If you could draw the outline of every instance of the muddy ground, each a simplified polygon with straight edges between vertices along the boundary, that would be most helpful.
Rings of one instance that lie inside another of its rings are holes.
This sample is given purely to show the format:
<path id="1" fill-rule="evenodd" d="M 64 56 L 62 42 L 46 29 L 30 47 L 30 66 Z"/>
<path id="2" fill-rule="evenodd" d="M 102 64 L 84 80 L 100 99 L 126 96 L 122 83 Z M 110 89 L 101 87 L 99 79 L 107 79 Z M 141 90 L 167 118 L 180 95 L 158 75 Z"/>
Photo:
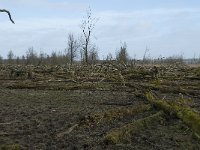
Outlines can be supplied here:
<path id="1" fill-rule="evenodd" d="M 72 68 L 60 68 L 58 69 L 54 67 L 43 69 L 37 67 L 31 66 L 31 72 L 32 76 L 26 77 L 26 70 L 19 74 L 10 74 L 11 66 L 1 68 L 0 81 L 0 149 L 96 149 L 163 149 L 200 149 L 200 140 L 194 130 L 180 119 L 173 115 L 166 113 L 156 119 L 151 119 L 144 124 L 137 124 L 137 122 L 153 116 L 162 111 L 160 108 L 155 108 L 147 99 L 146 94 L 149 90 L 158 98 L 167 101 L 176 101 L 188 106 L 198 115 L 200 111 L 200 68 L 194 68 L 187 66 L 170 66 L 159 68 L 160 74 L 152 74 L 152 67 L 131 67 L 117 68 L 110 65 L 106 67 L 110 70 L 116 69 L 120 70 L 118 73 L 107 70 L 99 71 L 99 67 L 88 68 L 86 67 L 76 69 L 71 73 Z M 110 133 L 116 129 L 120 129 L 130 124 L 134 124 L 129 128 L 135 128 L 133 133 L 132 129 L 128 130 L 129 134 L 125 134 L 115 144 L 107 138 Z M 16 67 L 20 71 L 20 65 Z"/>

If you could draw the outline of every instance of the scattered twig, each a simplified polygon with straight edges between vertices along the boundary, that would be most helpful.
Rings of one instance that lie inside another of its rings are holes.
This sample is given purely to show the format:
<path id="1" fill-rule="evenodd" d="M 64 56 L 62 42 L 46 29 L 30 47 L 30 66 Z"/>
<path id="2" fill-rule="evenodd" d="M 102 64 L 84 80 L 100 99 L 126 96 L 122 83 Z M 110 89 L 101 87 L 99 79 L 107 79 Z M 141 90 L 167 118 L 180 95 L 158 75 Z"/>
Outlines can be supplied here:
<path id="1" fill-rule="evenodd" d="M 72 126 L 66 130 L 57 134 L 57 137 L 61 138 L 62 137 L 69 134 L 77 127 L 78 127 L 79 124 L 76 124 Z"/>
<path id="2" fill-rule="evenodd" d="M 10 122 L 6 123 L 0 123 L 0 125 L 9 125 L 13 123 L 14 122 Z"/>
<path id="3" fill-rule="evenodd" d="M 159 145 L 152 142 L 146 139 L 145 141 L 149 144 L 153 146 L 163 150 L 165 148 L 161 145 Z"/>
<path id="4" fill-rule="evenodd" d="M 0 9 L 0 12 L 4 12 L 8 14 L 10 20 L 14 25 L 15 23 L 13 20 L 11 15 L 9 11 L 5 9 Z"/>
<path id="5" fill-rule="evenodd" d="M 10 122 L 0 123 L 0 125 L 9 125 L 20 122 L 18 121 L 12 121 Z"/>
<path id="6" fill-rule="evenodd" d="M 113 103 L 103 102 L 105 103 L 100 103 L 100 105 L 111 105 L 122 106 L 126 106 L 133 105 L 133 103 L 132 102 L 126 103 Z"/>

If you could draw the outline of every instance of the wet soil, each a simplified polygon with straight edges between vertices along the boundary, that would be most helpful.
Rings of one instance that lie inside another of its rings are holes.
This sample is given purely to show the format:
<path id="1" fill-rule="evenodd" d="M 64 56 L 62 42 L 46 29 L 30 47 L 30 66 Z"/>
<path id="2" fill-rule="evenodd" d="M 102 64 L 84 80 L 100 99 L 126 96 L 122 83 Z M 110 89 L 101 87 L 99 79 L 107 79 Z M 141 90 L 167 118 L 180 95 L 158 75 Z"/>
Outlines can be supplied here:
<path id="1" fill-rule="evenodd" d="M 52 82 L 47 82 L 48 77 L 38 79 L 30 80 L 18 77 L 12 78 L 1 76 L 0 83 L 0 149 L 83 149 L 163 149 L 200 149 L 200 141 L 193 131 L 178 118 L 166 114 L 161 121 L 151 124 L 131 135 L 124 141 L 117 144 L 107 143 L 105 139 L 106 134 L 111 130 L 118 128 L 130 123 L 149 116 L 159 111 L 152 106 L 152 108 L 143 112 L 116 117 L 119 111 L 116 111 L 115 117 L 109 117 L 105 114 L 113 110 L 128 110 L 130 107 L 139 108 L 150 103 L 146 99 L 145 93 L 151 90 L 156 97 L 170 101 L 175 101 L 184 97 L 184 103 L 196 112 L 200 113 L 200 85 L 199 74 L 197 74 L 199 68 L 191 68 L 190 67 L 175 71 L 177 76 L 175 77 L 169 72 L 155 79 L 148 76 L 141 77 L 142 72 L 135 72 L 140 76 L 130 75 L 126 78 L 127 72 L 122 72 L 125 82 L 119 84 L 119 81 L 102 80 L 93 82 L 87 81 L 75 83 L 69 82 L 60 82 L 60 78 L 56 78 L 56 72 Z M 102 114 L 102 117 L 94 117 L 98 114 Z"/>

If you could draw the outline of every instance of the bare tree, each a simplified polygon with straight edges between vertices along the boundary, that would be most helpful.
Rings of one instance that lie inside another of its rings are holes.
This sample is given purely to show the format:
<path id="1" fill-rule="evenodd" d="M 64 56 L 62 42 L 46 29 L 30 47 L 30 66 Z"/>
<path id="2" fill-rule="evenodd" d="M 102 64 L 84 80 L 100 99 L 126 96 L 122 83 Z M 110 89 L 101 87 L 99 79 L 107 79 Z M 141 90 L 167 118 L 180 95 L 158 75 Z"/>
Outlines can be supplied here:
<path id="1" fill-rule="evenodd" d="M 38 60 L 37 53 L 34 49 L 35 48 L 31 47 L 26 51 L 26 54 L 27 64 L 31 64 L 35 65 L 38 64 Z"/>
<path id="2" fill-rule="evenodd" d="M 8 53 L 7 57 L 8 59 L 8 64 L 12 64 L 13 63 L 14 55 L 11 49 Z"/>
<path id="3" fill-rule="evenodd" d="M 57 60 L 58 57 L 56 52 L 54 51 L 52 51 L 51 56 L 51 63 L 52 65 L 56 65 L 58 62 L 58 58 Z"/>
<path id="4" fill-rule="evenodd" d="M 106 56 L 106 61 L 110 61 L 113 60 L 113 57 L 111 53 L 108 53 L 107 58 Z"/>
<path id="5" fill-rule="evenodd" d="M 71 32 L 68 36 L 68 53 L 70 58 L 70 62 L 72 66 L 74 59 L 76 56 L 77 51 L 79 46 L 77 40 L 75 39 L 73 34 Z"/>
<path id="6" fill-rule="evenodd" d="M 96 46 L 94 45 L 89 52 L 88 60 L 90 64 L 95 64 L 97 62 L 98 58 L 98 50 Z"/>
<path id="7" fill-rule="evenodd" d="M 4 64 L 3 63 L 3 58 L 0 54 L 0 65 Z"/>
<path id="8" fill-rule="evenodd" d="M 117 53 L 116 57 L 117 61 L 121 63 L 125 63 L 126 64 L 128 62 L 129 58 L 127 50 L 127 45 L 125 42 L 121 45 L 120 49 Z"/>
<path id="9" fill-rule="evenodd" d="M 143 63 L 147 63 L 148 62 L 147 57 L 147 55 L 146 57 L 147 53 L 151 50 L 147 47 L 147 45 L 143 56 Z"/>
<path id="10" fill-rule="evenodd" d="M 81 28 L 84 36 L 83 50 L 84 52 L 85 62 L 88 63 L 88 54 L 89 44 L 91 36 L 91 34 L 94 28 L 96 23 L 99 20 L 96 18 L 92 17 L 92 13 L 90 7 L 87 11 L 87 15 L 85 20 L 83 20 Z"/>
<path id="11" fill-rule="evenodd" d="M 38 60 L 39 59 L 38 65 L 40 65 L 44 64 L 45 56 L 45 55 L 41 50 L 40 52 Z"/>
<path id="12" fill-rule="evenodd" d="M 26 59 L 24 55 L 22 55 L 21 59 L 23 60 L 21 60 L 23 65 L 27 64 L 26 63 Z"/>
<path id="13" fill-rule="evenodd" d="M 13 20 L 11 15 L 9 11 L 5 9 L 0 9 L 0 12 L 4 12 L 8 14 L 10 20 L 14 25 L 15 23 Z"/>

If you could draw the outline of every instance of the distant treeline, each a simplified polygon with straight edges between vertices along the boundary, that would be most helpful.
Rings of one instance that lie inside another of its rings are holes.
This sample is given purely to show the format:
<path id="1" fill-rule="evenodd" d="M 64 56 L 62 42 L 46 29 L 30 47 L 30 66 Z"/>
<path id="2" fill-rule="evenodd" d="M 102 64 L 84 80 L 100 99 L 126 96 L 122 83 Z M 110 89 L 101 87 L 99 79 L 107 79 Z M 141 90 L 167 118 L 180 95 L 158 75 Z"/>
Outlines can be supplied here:
<path id="1" fill-rule="evenodd" d="M 77 51 L 73 53 L 73 57 L 71 56 L 70 49 L 58 52 L 54 51 L 50 54 L 51 55 L 41 52 L 39 54 L 35 51 L 33 47 L 27 50 L 25 55 L 20 56 L 16 56 L 11 50 L 8 52 L 7 57 L 8 58 L 4 59 L 0 55 L 0 64 L 4 64 L 23 65 L 55 65 L 76 64 L 85 64 L 85 59 L 83 54 L 81 53 L 82 51 L 80 50 L 78 55 L 78 51 Z M 138 64 L 160 64 L 175 63 L 196 64 L 200 64 L 200 58 L 186 59 L 184 59 L 182 55 L 176 55 L 169 57 L 166 58 L 161 56 L 158 58 L 151 58 L 149 55 L 148 57 L 144 55 L 143 59 L 141 59 L 131 58 L 128 53 L 126 43 L 124 43 L 119 49 L 114 57 L 110 52 L 106 57 L 107 58 L 100 59 L 98 55 L 98 50 L 94 46 L 90 51 L 88 57 L 88 63 L 86 64 L 94 64 L 106 62 L 114 62 L 118 63 L 135 65 Z"/>

